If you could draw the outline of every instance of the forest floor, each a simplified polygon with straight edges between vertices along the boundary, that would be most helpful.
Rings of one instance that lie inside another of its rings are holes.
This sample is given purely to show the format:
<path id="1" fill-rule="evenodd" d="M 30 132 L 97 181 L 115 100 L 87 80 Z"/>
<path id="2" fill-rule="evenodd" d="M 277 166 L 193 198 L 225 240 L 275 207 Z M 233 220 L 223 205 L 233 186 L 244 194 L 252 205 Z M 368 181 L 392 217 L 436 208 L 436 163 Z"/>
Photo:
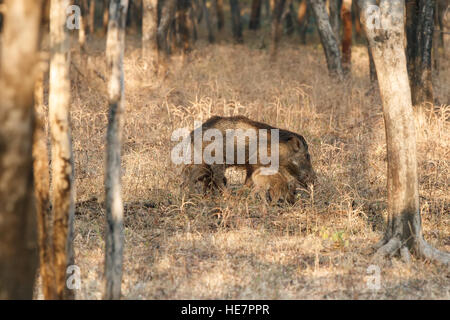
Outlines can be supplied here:
<path id="1" fill-rule="evenodd" d="M 282 39 L 276 62 L 269 62 L 268 48 L 261 49 L 261 39 L 246 33 L 245 45 L 235 45 L 223 39 L 212 45 L 200 40 L 188 56 L 174 55 L 166 77 L 156 77 L 140 58 L 140 45 L 138 36 L 128 35 L 125 59 L 126 108 L 123 136 L 122 168 L 123 196 L 125 208 L 125 243 L 122 293 L 124 299 L 450 299 L 450 273 L 446 267 L 417 258 L 408 266 L 397 257 L 382 261 L 373 261 L 371 247 L 382 237 L 386 216 L 386 145 L 381 103 L 377 88 L 372 88 L 369 80 L 367 48 L 360 46 L 353 47 L 351 78 L 338 82 L 328 78 L 323 49 L 318 45 L 299 45 L 297 39 Z M 170 161 L 172 131 L 184 127 L 193 128 L 194 120 L 205 120 L 213 115 L 234 115 L 238 114 L 299 133 L 307 139 L 318 181 L 314 189 L 300 195 L 294 205 L 268 206 L 231 187 L 224 195 L 188 198 L 182 197 L 180 169 Z M 71 69 L 72 91 L 72 126 L 77 192 L 75 223 L 75 243 L 76 263 L 81 269 L 81 289 L 76 292 L 77 299 L 101 299 L 103 288 L 105 207 L 103 183 L 106 127 L 108 113 L 104 37 L 88 42 L 86 53 L 73 48 Z M 436 104 L 415 108 L 421 207 L 424 236 L 433 246 L 450 252 L 450 120 L 450 62 L 448 58 L 442 58 L 439 74 L 434 75 Z"/>

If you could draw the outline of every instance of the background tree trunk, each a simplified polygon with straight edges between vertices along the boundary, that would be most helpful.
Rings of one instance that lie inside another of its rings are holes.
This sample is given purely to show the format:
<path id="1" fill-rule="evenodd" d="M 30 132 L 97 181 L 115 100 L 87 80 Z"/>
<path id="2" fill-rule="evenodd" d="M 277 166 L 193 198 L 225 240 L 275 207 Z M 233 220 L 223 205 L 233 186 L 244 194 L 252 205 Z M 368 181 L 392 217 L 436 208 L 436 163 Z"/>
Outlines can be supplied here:
<path id="1" fill-rule="evenodd" d="M 297 21 L 299 26 L 299 30 L 300 40 L 302 44 L 306 44 L 306 37 L 307 29 L 309 22 L 309 13 L 310 9 L 308 5 L 307 4 L 307 0 L 302 0 L 299 4 L 297 15 Z"/>
<path id="2" fill-rule="evenodd" d="M 261 6 L 262 0 L 252 0 L 251 13 L 251 15 L 249 25 L 249 29 L 251 30 L 255 30 L 259 29 L 260 25 Z"/>
<path id="3" fill-rule="evenodd" d="M 80 7 L 81 14 L 79 18 L 78 40 L 79 45 L 81 49 L 85 49 L 86 37 L 86 22 L 85 17 L 87 17 L 87 10 L 86 1 L 82 0 L 78 0 L 74 3 Z"/>
<path id="4" fill-rule="evenodd" d="M 69 0 L 51 0 L 50 15 L 50 46 L 51 54 L 49 88 L 49 115 L 52 145 L 52 207 L 54 219 L 53 239 L 54 251 L 55 272 L 57 285 L 57 295 L 59 299 L 73 299 L 73 291 L 68 289 L 66 285 L 66 274 L 67 266 L 72 265 L 74 260 L 73 245 L 74 194 L 73 159 L 70 126 L 70 102 L 69 55 L 70 45 L 66 25 L 66 9 L 69 4 Z"/>
<path id="5" fill-rule="evenodd" d="M 106 233 L 105 276 L 106 280 L 104 296 L 105 299 L 120 299 L 121 291 L 123 256 L 123 206 L 121 192 L 121 138 L 123 122 L 124 104 L 124 81 L 123 60 L 125 41 L 125 33 L 126 15 L 128 4 L 128 0 L 112 0 L 110 6 L 110 18 L 108 28 L 106 53 L 108 64 L 111 68 L 111 72 L 108 86 L 109 90 L 109 110 L 107 135 L 106 158 L 105 190 L 106 196 Z"/>
<path id="6" fill-rule="evenodd" d="M 341 18 L 340 11 L 341 13 L 342 0 L 331 0 L 329 1 L 330 23 L 334 34 L 336 38 L 336 39 L 340 39 L 340 22 Z"/>
<path id="7" fill-rule="evenodd" d="M 2 92 L 0 96 L 0 246 L 0 299 L 32 299 L 37 265 L 36 225 L 33 186 L 32 159 L 33 109 L 33 94 L 35 82 L 35 77 L 38 73 L 37 62 L 38 43 L 41 17 L 42 1 L 8 0 L 4 3 L 6 10 L 4 16 L 4 28 L 2 34 L 2 51 L 0 63 L 0 87 Z"/>
<path id="8" fill-rule="evenodd" d="M 190 0 L 177 0 L 177 11 L 176 15 L 177 27 L 177 31 L 181 38 L 181 42 L 184 53 L 188 52 L 191 48 L 190 47 L 190 40 L 189 42 L 190 37 L 188 23 L 188 11 L 190 4 Z"/>
<path id="9" fill-rule="evenodd" d="M 323 47 L 325 52 L 327 63 L 328 68 L 330 75 L 335 75 L 342 79 L 343 74 L 340 51 L 333 31 L 330 24 L 328 15 L 325 6 L 324 2 L 321 0 L 308 0 L 312 8 Z"/>
<path id="10" fill-rule="evenodd" d="M 45 127 L 44 90 L 43 85 L 44 75 L 46 72 L 43 67 L 40 71 L 35 87 L 34 102 L 36 119 L 33 136 L 33 166 L 37 222 L 40 265 L 39 267 L 42 284 L 42 288 L 44 299 L 49 300 L 56 299 L 56 286 L 54 268 L 53 243 L 52 242 L 53 217 L 51 213 L 49 193 L 50 187 L 49 162 L 47 144 L 47 135 Z"/>
<path id="11" fill-rule="evenodd" d="M 230 8 L 232 27 L 232 31 L 234 40 L 238 43 L 243 43 L 242 25 L 241 20 L 241 16 L 239 2 L 238 0 L 230 0 Z"/>
<path id="12" fill-rule="evenodd" d="M 108 26 L 109 16 L 109 11 L 110 1 L 112 0 L 103 0 L 103 4 L 102 13 L 103 11 L 102 18 L 103 32 L 106 34 Z"/>
<path id="13" fill-rule="evenodd" d="M 285 4 L 286 0 L 276 0 L 274 11 L 272 15 L 271 30 L 271 35 L 272 39 L 270 55 L 272 60 L 275 60 L 278 45 L 281 35 L 282 31 L 281 24 L 281 19 Z"/>
<path id="14" fill-rule="evenodd" d="M 423 102 L 429 102 L 433 103 L 433 91 L 431 75 L 432 60 L 431 55 L 434 24 L 434 16 L 435 0 L 408 0 L 406 5 L 407 25 L 407 43 L 408 73 L 411 87 L 412 101 L 414 105 L 420 104 Z"/>
<path id="15" fill-rule="evenodd" d="M 89 34 L 93 35 L 95 31 L 95 5 L 96 1 L 92 0 L 91 0 L 89 4 L 89 15 L 88 20 Z"/>
<path id="16" fill-rule="evenodd" d="M 146 61 L 150 61 L 155 55 L 157 48 L 157 42 L 156 38 L 158 25 L 157 16 L 157 0 L 143 0 L 142 39 L 142 56 Z"/>
<path id="17" fill-rule="evenodd" d="M 342 65 L 344 73 L 350 72 L 351 68 L 351 57 L 352 35 L 352 15 L 351 17 L 352 0 L 343 0 L 341 13 L 342 17 L 343 25 L 342 50 Z"/>
<path id="18" fill-rule="evenodd" d="M 158 56 L 158 68 L 161 67 L 165 69 L 168 62 L 169 49 L 168 45 L 167 40 L 169 29 L 174 20 L 175 13 L 176 7 L 176 0 L 164 0 L 161 4 L 161 15 L 157 32 Z"/>
<path id="19" fill-rule="evenodd" d="M 450 255 L 436 250 L 428 245 L 424 240 L 422 234 L 419 200 L 416 152 L 415 127 L 406 63 L 406 59 L 404 47 L 404 25 L 403 21 L 404 11 L 404 0 L 380 0 L 380 11 L 369 13 L 368 6 L 376 4 L 375 0 L 360 0 L 361 14 L 364 27 L 367 35 L 377 71 L 378 79 L 382 100 L 387 142 L 388 172 L 387 176 L 388 202 L 388 220 L 387 227 L 384 237 L 380 243 L 378 252 L 379 256 L 393 255 L 399 251 L 407 262 L 410 258 L 409 253 L 412 249 L 427 258 L 435 259 L 448 264 L 450 260 Z M 366 22 L 373 21 L 373 17 L 378 17 L 385 28 L 376 28 Z"/>
<path id="20" fill-rule="evenodd" d="M 223 4 L 223 0 L 212 0 L 216 2 L 217 23 L 218 30 L 220 30 L 223 28 L 224 24 L 224 19 Z"/>
<path id="21" fill-rule="evenodd" d="M 208 34 L 208 39 L 209 43 L 213 43 L 215 41 L 214 36 L 212 25 L 209 12 L 206 4 L 206 0 L 201 0 L 202 2 L 202 10 L 204 14 L 203 14 L 205 18 L 205 22 Z"/>

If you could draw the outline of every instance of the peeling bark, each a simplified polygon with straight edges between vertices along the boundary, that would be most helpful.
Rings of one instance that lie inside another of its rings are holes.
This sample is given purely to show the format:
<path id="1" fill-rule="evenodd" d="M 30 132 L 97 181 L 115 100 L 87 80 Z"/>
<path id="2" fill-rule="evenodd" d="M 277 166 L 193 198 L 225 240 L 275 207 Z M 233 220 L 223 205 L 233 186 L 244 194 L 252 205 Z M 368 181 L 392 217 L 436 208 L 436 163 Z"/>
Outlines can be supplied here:
<path id="1" fill-rule="evenodd" d="M 105 273 L 105 286 L 104 299 L 120 299 L 121 291 L 123 256 L 123 206 L 121 192 L 121 141 L 123 122 L 123 117 L 125 100 L 124 93 L 124 81 L 123 60 L 125 41 L 125 33 L 126 15 L 128 4 L 128 0 L 112 0 L 110 6 L 110 18 L 108 27 L 106 52 L 108 65 L 111 71 L 108 85 L 109 99 L 109 105 L 108 126 L 107 133 L 105 186 L 106 200 L 106 234 Z"/>
<path id="2" fill-rule="evenodd" d="M 388 196 L 388 218 L 387 227 L 383 239 L 379 242 L 377 256 L 390 256 L 399 253 L 407 260 L 409 256 L 405 251 L 413 251 L 426 258 L 439 261 L 448 265 L 450 261 L 450 254 L 438 251 L 427 244 L 423 238 L 422 232 L 419 200 L 415 129 L 414 119 L 404 46 L 404 0 L 380 0 L 379 12 L 367 10 L 369 5 L 376 6 L 375 0 L 360 0 L 361 16 L 363 25 L 368 39 L 375 63 L 382 100 L 386 134 L 388 166 L 387 182 Z M 370 24 L 374 17 L 378 18 L 384 28 L 376 28 Z"/>
<path id="3" fill-rule="evenodd" d="M 5 0 L 4 26 L 2 34 L 2 53 L 0 59 L 0 86 L 1 90 L 0 101 L 0 278 L 0 300 L 7 299 L 32 299 L 34 283 L 38 261 L 37 253 L 35 209 L 33 189 L 32 156 L 32 138 L 34 117 L 33 106 L 33 94 L 36 76 L 38 73 L 37 58 L 42 5 L 42 1 Z"/>
<path id="4" fill-rule="evenodd" d="M 73 238 L 74 200 L 75 196 L 74 186 L 73 158 L 70 125 L 70 87 L 69 70 L 70 60 L 69 55 L 70 45 L 66 25 L 66 18 L 65 11 L 69 4 L 69 0 L 51 0 L 50 15 L 50 46 L 51 54 L 49 88 L 49 116 L 52 146 L 52 206 L 54 221 L 53 238 L 55 271 L 57 290 L 57 298 L 62 299 L 73 299 L 74 295 L 73 290 L 69 290 L 66 285 L 66 271 L 68 266 L 74 264 Z"/>
<path id="5" fill-rule="evenodd" d="M 52 240 L 53 228 L 53 217 L 50 208 L 50 197 L 49 193 L 50 187 L 49 161 L 48 157 L 47 140 L 47 134 L 45 128 L 45 113 L 43 97 L 43 81 L 45 70 L 41 70 L 35 85 L 35 124 L 33 136 L 33 160 L 34 188 L 36 203 L 36 209 L 38 236 L 39 254 L 40 262 L 39 269 L 42 282 L 42 288 L 44 299 L 49 300 L 57 299 L 54 267 L 53 244 Z"/>

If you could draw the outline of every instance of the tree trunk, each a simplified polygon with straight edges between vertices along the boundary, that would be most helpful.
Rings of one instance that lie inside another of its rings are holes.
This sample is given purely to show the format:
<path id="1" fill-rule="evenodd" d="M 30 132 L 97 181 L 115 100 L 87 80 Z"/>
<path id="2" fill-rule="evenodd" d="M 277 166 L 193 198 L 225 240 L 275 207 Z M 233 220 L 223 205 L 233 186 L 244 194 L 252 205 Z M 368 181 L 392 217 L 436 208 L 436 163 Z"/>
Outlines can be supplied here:
<path id="1" fill-rule="evenodd" d="M 293 0 L 288 0 L 286 6 L 285 4 L 285 9 L 283 14 L 282 15 L 282 21 L 285 21 L 285 25 L 286 35 L 291 36 L 295 30 L 294 23 L 294 19 L 295 13 L 294 11 Z"/>
<path id="2" fill-rule="evenodd" d="M 73 159 L 70 126 L 70 102 L 69 55 L 70 45 L 66 25 L 66 16 L 65 11 L 69 4 L 69 0 L 51 0 L 50 17 L 50 46 L 51 54 L 49 88 L 49 115 L 52 145 L 52 207 L 54 219 L 53 239 L 54 251 L 55 272 L 57 287 L 57 295 L 59 299 L 73 299 L 73 291 L 68 289 L 66 285 L 66 271 L 68 266 L 73 264 L 74 257 L 73 248 L 74 192 Z"/>
<path id="3" fill-rule="evenodd" d="M 282 30 L 281 25 L 281 18 L 284 8 L 286 0 L 276 0 L 274 11 L 272 15 L 271 30 L 271 34 L 272 40 L 270 54 L 272 60 L 274 60 L 275 59 L 279 41 L 280 39 Z"/>
<path id="4" fill-rule="evenodd" d="M 157 42 L 156 38 L 158 25 L 157 18 L 157 0 L 143 0 L 142 38 L 142 57 L 147 61 L 151 61 L 156 54 L 157 46 Z"/>
<path id="5" fill-rule="evenodd" d="M 198 40 L 197 23 L 198 20 L 196 14 L 196 9 L 191 5 L 188 11 L 188 23 L 189 33 L 192 34 L 192 43 L 194 43 Z M 212 32 L 212 26 L 210 23 L 211 29 L 211 31 L 209 30 L 208 29 L 208 34 L 211 32 Z M 201 12 L 203 12 L 203 11 L 204 10 L 198 10 Z M 195 2 L 191 2 L 192 5 Z M 202 13 L 202 17 L 203 15 L 203 13 Z"/>
<path id="6" fill-rule="evenodd" d="M 352 15 L 351 17 L 352 0 L 343 0 L 341 13 L 342 17 L 343 25 L 342 50 L 342 65 L 344 73 L 350 72 L 351 68 L 351 57 L 352 35 Z"/>
<path id="7" fill-rule="evenodd" d="M 176 7 L 176 0 L 163 0 L 161 6 L 161 15 L 157 31 L 158 57 L 158 66 L 165 68 L 168 61 L 169 49 L 167 40 L 168 34 L 169 29 L 174 19 Z"/>
<path id="8" fill-rule="evenodd" d="M 95 2 L 97 1 L 91 0 L 89 4 L 89 15 L 88 20 L 89 34 L 93 35 L 95 31 Z"/>
<path id="9" fill-rule="evenodd" d="M 42 1 L 12 0 L 7 0 L 4 4 L 7 9 L 4 13 L 4 28 L 2 34 L 2 53 L 0 57 L 0 86 L 1 90 L 0 101 L 0 254 L 0 300 L 7 299 L 32 299 L 34 283 L 38 259 L 37 255 L 35 210 L 33 188 L 32 154 L 33 114 L 33 94 L 37 70 L 37 61 L 38 43 L 41 17 Z"/>
<path id="10" fill-rule="evenodd" d="M 261 0 L 252 0 L 251 13 L 251 15 L 249 25 L 249 29 L 251 30 L 255 30 L 259 29 L 260 25 L 261 5 Z"/>
<path id="11" fill-rule="evenodd" d="M 404 0 L 380 0 L 380 10 L 372 10 L 376 4 L 375 0 L 360 0 L 362 22 L 367 35 L 377 71 L 379 86 L 382 99 L 387 145 L 388 171 L 387 177 L 388 201 L 388 220 L 387 227 L 384 237 L 379 245 L 378 256 L 393 255 L 399 251 L 405 260 L 409 261 L 410 257 L 409 252 L 413 250 L 427 258 L 438 260 L 447 264 L 450 262 L 450 254 L 437 251 L 424 241 L 421 228 L 421 221 L 419 201 L 417 163 L 416 154 L 415 126 L 411 100 L 411 96 L 406 65 L 406 58 L 403 44 L 404 38 Z M 377 28 L 370 24 L 379 18 L 382 28 Z"/>
<path id="12" fill-rule="evenodd" d="M 352 1 L 352 10 L 351 8 L 352 14 L 352 21 L 355 27 L 354 29 L 355 31 L 355 39 L 358 40 L 362 39 L 363 35 L 361 26 L 360 21 L 360 17 L 359 8 L 357 4 L 357 1 Z"/>
<path id="13" fill-rule="evenodd" d="M 407 41 L 408 73 L 411 87 L 412 101 L 414 105 L 420 104 L 423 102 L 429 102 L 433 103 L 433 93 L 431 67 L 431 56 L 434 21 L 434 0 L 408 0 L 406 5 Z"/>
<path id="14" fill-rule="evenodd" d="M 340 15 L 342 3 L 342 0 L 330 0 L 329 2 L 330 22 L 333 32 L 336 38 L 336 39 L 340 39 L 340 21 L 341 17 Z"/>
<path id="15" fill-rule="evenodd" d="M 110 1 L 112 0 L 103 0 L 103 4 L 102 13 L 103 11 L 102 18 L 103 32 L 106 34 L 108 26 L 109 15 L 109 11 Z"/>
<path id="16" fill-rule="evenodd" d="M 224 24 L 224 19 L 223 4 L 223 0 L 212 0 L 216 2 L 217 23 L 218 30 L 220 30 L 223 28 Z"/>
<path id="17" fill-rule="evenodd" d="M 238 0 L 230 0 L 230 9 L 232 24 L 232 31 L 234 40 L 238 43 L 243 43 L 242 25 L 241 20 L 241 16 L 239 2 Z"/>
<path id="18" fill-rule="evenodd" d="M 190 45 L 189 38 L 190 40 L 188 21 L 188 11 L 190 4 L 190 0 L 177 0 L 177 9 L 176 18 L 178 30 L 177 30 L 181 38 L 182 47 L 183 49 L 183 53 L 187 53 L 190 49 Z"/>
<path id="19" fill-rule="evenodd" d="M 81 15 L 80 13 L 79 19 L 78 40 L 79 45 L 81 49 L 85 49 L 86 37 L 86 33 L 85 31 L 86 27 L 86 23 L 85 16 L 86 18 L 87 9 L 86 2 L 82 0 L 77 0 L 75 3 L 80 7 Z"/>
<path id="20" fill-rule="evenodd" d="M 106 154 L 106 173 L 105 177 L 106 209 L 106 234 L 105 273 L 106 282 L 104 296 L 105 299 L 120 299 L 121 291 L 123 256 L 123 206 L 121 192 L 121 140 L 125 99 L 124 96 L 124 81 L 123 60 L 125 41 L 125 33 L 126 15 L 128 4 L 128 0 L 111 0 L 110 9 L 110 18 L 108 27 L 106 52 L 108 65 L 111 67 L 109 83 L 109 107 Z"/>
<path id="21" fill-rule="evenodd" d="M 326 57 L 329 74 L 341 78 L 342 78 L 343 74 L 340 51 L 334 34 L 330 24 L 328 15 L 323 0 L 309 0 L 314 14 L 322 45 L 324 49 Z"/>
<path id="22" fill-rule="evenodd" d="M 44 299 L 49 300 L 56 299 L 56 286 L 54 268 L 54 262 L 52 236 L 53 215 L 51 214 L 49 193 L 50 187 L 49 164 L 47 144 L 47 134 L 45 128 L 44 92 L 43 83 L 45 70 L 41 70 L 35 86 L 35 114 L 36 116 L 33 137 L 33 160 L 34 188 L 36 203 L 36 209 L 38 232 L 38 236 L 40 267 L 39 267 L 42 283 L 42 288 Z"/>
<path id="23" fill-rule="evenodd" d="M 206 4 L 206 0 L 202 0 L 202 9 L 204 14 L 206 27 L 207 29 L 208 35 L 208 39 L 209 43 L 213 43 L 215 41 L 213 32 L 212 25 L 209 12 Z"/>
<path id="24" fill-rule="evenodd" d="M 299 4 L 297 15 L 297 20 L 299 27 L 299 31 L 300 39 L 302 44 L 306 44 L 306 34 L 309 21 L 309 15 L 308 17 L 309 9 L 307 5 L 307 0 L 302 0 Z"/>

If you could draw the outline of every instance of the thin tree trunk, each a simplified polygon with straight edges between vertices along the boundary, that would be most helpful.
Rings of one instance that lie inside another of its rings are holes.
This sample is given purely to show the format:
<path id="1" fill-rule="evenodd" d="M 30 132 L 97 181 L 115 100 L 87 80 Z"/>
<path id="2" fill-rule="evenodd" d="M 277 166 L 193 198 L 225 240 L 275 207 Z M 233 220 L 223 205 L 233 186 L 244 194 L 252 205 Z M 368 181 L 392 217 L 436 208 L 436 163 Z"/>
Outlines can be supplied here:
<path id="1" fill-rule="evenodd" d="M 351 68 L 351 58 L 352 36 L 352 15 L 351 17 L 352 0 L 343 0 L 341 13 L 342 17 L 343 25 L 342 50 L 342 65 L 344 73 L 350 72 Z"/>
<path id="2" fill-rule="evenodd" d="M 406 261 L 410 260 L 410 249 L 427 258 L 441 261 L 446 264 L 450 264 L 450 254 L 438 251 L 430 246 L 424 241 L 422 233 L 418 186 L 415 128 L 407 69 L 405 52 L 403 44 L 405 34 L 403 21 L 404 13 L 404 0 L 380 0 L 380 11 L 368 11 L 368 5 L 375 6 L 376 0 L 360 0 L 361 13 L 363 25 L 369 41 L 377 71 L 378 79 L 382 101 L 386 133 L 388 166 L 387 182 L 388 196 L 388 223 L 384 237 L 379 245 L 378 256 L 389 256 L 399 252 Z M 379 18 L 384 28 L 375 28 L 370 22 L 375 18 Z"/>
<path id="3" fill-rule="evenodd" d="M 145 60 L 149 61 L 154 58 L 157 50 L 157 40 L 156 38 L 158 25 L 157 16 L 157 0 L 143 0 L 142 38 L 142 55 Z"/>
<path id="4" fill-rule="evenodd" d="M 342 79 L 343 74 L 340 51 L 333 31 L 330 24 L 328 15 L 325 6 L 324 2 L 321 0 L 309 0 L 314 14 L 322 45 L 324 49 L 326 57 L 327 63 L 328 68 L 330 75 L 335 75 Z"/>
<path id="5" fill-rule="evenodd" d="M 108 26 L 109 17 L 109 13 L 110 1 L 112 0 L 103 0 L 103 4 L 102 13 L 103 11 L 102 18 L 103 32 L 106 34 Z"/>
<path id="6" fill-rule="evenodd" d="M 190 35 L 188 23 L 188 11 L 190 4 L 190 0 L 177 0 L 177 11 L 176 18 L 178 30 L 177 30 L 181 38 L 182 47 L 183 49 L 183 53 L 187 53 L 191 48 L 189 40 L 190 39 Z"/>
<path id="7" fill-rule="evenodd" d="M 230 8 L 232 24 L 232 31 L 234 40 L 238 43 L 243 43 L 242 25 L 241 20 L 241 16 L 239 2 L 238 0 L 230 0 Z"/>
<path id="8" fill-rule="evenodd" d="M 51 0 L 50 17 L 50 48 L 51 52 L 49 90 L 49 115 L 52 143 L 52 207 L 54 219 L 53 242 L 54 250 L 55 273 L 57 285 L 57 295 L 59 299 L 73 299 L 73 291 L 68 289 L 66 285 L 66 271 L 68 266 L 74 263 L 73 243 L 74 193 L 73 159 L 70 126 L 70 106 L 69 51 L 70 47 L 66 24 L 66 18 L 65 11 L 69 4 L 69 0 Z"/>
<path id="9" fill-rule="evenodd" d="M 409 78 L 411 87 L 412 99 L 413 104 L 417 105 L 423 102 L 429 102 L 433 103 L 433 91 L 431 74 L 432 60 L 431 56 L 434 22 L 434 14 L 435 4 L 434 0 L 408 0 L 406 5 L 407 27 L 407 47 L 408 69 Z"/>
<path id="10" fill-rule="evenodd" d="M 53 217 L 51 213 L 49 193 L 50 187 L 49 162 L 47 144 L 47 134 L 45 128 L 44 92 L 43 83 L 45 70 L 41 70 L 35 86 L 35 113 L 36 117 L 33 138 L 33 166 L 37 221 L 40 264 L 39 268 L 42 282 L 42 288 L 44 299 L 49 300 L 56 299 L 56 286 L 54 268 L 53 243 L 52 244 Z"/>
<path id="11" fill-rule="evenodd" d="M 330 0 L 329 2 L 330 22 L 333 32 L 336 38 L 336 39 L 340 39 L 340 21 L 341 17 L 340 15 L 342 3 L 342 0 Z"/>
<path id="12" fill-rule="evenodd" d="M 88 20 L 89 34 L 94 34 L 95 30 L 95 5 L 96 1 L 92 0 L 91 0 L 89 4 L 89 15 Z"/>
<path id="13" fill-rule="evenodd" d="M 124 94 L 124 81 L 123 60 L 125 41 L 125 29 L 128 0 L 111 0 L 110 9 L 110 18 L 108 27 L 106 52 L 108 65 L 111 67 L 109 83 L 109 109 L 107 134 L 105 188 L 106 198 L 106 234 L 105 273 L 105 280 L 106 278 L 104 297 L 106 299 L 120 299 L 121 291 L 123 256 L 123 206 L 121 192 L 121 140 L 125 99 Z"/>
<path id="14" fill-rule="evenodd" d="M 206 26 L 208 34 L 208 39 L 209 43 L 213 43 L 215 41 L 214 36 L 212 25 L 209 12 L 206 4 L 206 0 L 202 0 L 202 8 L 204 13 L 205 21 Z"/>
<path id="15" fill-rule="evenodd" d="M 276 56 L 278 45 L 281 35 L 281 18 L 284 8 L 286 0 L 276 0 L 274 11 L 272 15 L 271 30 L 271 35 L 272 39 L 270 55 L 272 60 L 274 60 Z"/>
<path id="16" fill-rule="evenodd" d="M 223 0 L 212 0 L 216 2 L 217 21 L 217 26 L 218 30 L 221 30 L 223 28 L 224 24 L 224 17 L 223 4 Z"/>
<path id="17" fill-rule="evenodd" d="M 285 25 L 286 35 L 291 36 L 295 30 L 294 23 L 294 19 L 293 17 L 295 16 L 293 4 L 293 0 L 287 0 L 287 4 L 285 5 L 285 9 L 283 14 L 282 15 L 282 21 L 285 21 Z"/>
<path id="18" fill-rule="evenodd" d="M 307 4 L 307 0 L 302 0 L 299 4 L 297 15 L 297 20 L 299 27 L 299 31 L 300 39 L 302 44 L 306 44 L 306 34 L 309 21 L 308 13 L 309 9 Z"/>
<path id="19" fill-rule="evenodd" d="M 249 29 L 251 30 L 255 30 L 259 29 L 260 25 L 261 5 L 261 1 L 263 0 L 252 0 L 251 13 L 251 15 L 249 25 Z"/>
<path id="20" fill-rule="evenodd" d="M 32 155 L 33 125 L 33 94 L 37 69 L 37 57 L 42 5 L 42 1 L 12 0 L 6 0 L 4 4 L 7 9 L 4 13 L 4 26 L 2 34 L 2 53 L 0 59 L 0 86 L 1 90 L 0 101 L 0 251 L 0 300 L 7 299 L 32 299 L 34 283 L 38 261 L 36 239 L 36 221 L 33 188 Z"/>
<path id="21" fill-rule="evenodd" d="M 79 17 L 78 42 L 80 47 L 82 49 L 86 48 L 85 47 L 86 39 L 86 31 L 85 33 L 86 25 L 86 21 L 85 19 L 87 11 L 87 7 L 85 1 L 81 0 L 77 0 L 79 1 L 75 2 L 80 8 L 81 14 Z"/>
<path id="22" fill-rule="evenodd" d="M 187 14 L 188 20 L 188 25 L 189 33 L 192 34 L 192 43 L 194 43 L 198 40 L 197 23 L 198 19 L 196 17 L 196 9 L 191 5 L 188 10 L 188 16 Z M 210 32 L 208 29 L 208 33 Z M 202 13 L 202 10 L 198 10 L 201 11 Z M 193 4 L 193 2 L 190 3 Z M 212 28 L 211 31 L 212 33 Z"/>
<path id="23" fill-rule="evenodd" d="M 357 4 L 357 1 L 352 1 L 352 10 L 351 8 L 352 14 L 352 21 L 355 27 L 355 39 L 358 40 L 362 38 L 363 36 L 363 34 L 360 22 L 360 17 L 359 8 Z"/>
<path id="24" fill-rule="evenodd" d="M 168 33 L 170 27 L 173 22 L 175 14 L 176 8 L 176 0 L 164 0 L 161 5 L 161 15 L 157 31 L 158 56 L 158 65 L 165 69 L 166 65 L 168 62 L 169 49 L 167 41 Z"/>

